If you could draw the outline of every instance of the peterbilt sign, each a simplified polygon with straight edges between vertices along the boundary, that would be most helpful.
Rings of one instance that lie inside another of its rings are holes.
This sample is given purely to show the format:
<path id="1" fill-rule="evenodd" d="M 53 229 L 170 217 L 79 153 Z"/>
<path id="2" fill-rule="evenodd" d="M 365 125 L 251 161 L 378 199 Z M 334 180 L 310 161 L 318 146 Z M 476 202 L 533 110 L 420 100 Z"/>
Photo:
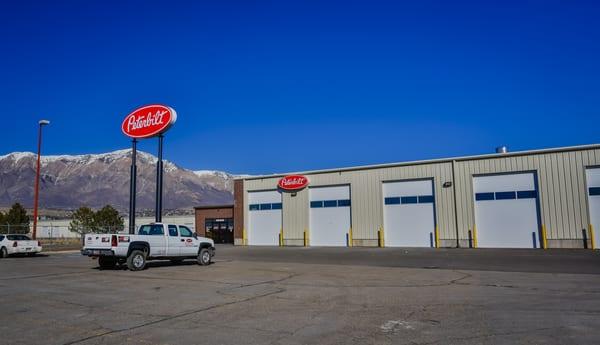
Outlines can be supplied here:
<path id="1" fill-rule="evenodd" d="M 128 115 L 124 120 L 122 124 L 122 130 L 124 134 L 132 138 L 149 138 L 163 133 L 169 129 L 176 121 L 177 115 L 174 109 L 167 106 L 154 104 L 156 105 L 148 105 L 137 109 Z"/>
<path id="2" fill-rule="evenodd" d="M 280 179 L 278 183 L 278 187 L 284 190 L 289 191 L 295 191 L 300 190 L 306 187 L 309 183 L 308 178 L 302 175 L 290 175 L 284 177 Z"/>

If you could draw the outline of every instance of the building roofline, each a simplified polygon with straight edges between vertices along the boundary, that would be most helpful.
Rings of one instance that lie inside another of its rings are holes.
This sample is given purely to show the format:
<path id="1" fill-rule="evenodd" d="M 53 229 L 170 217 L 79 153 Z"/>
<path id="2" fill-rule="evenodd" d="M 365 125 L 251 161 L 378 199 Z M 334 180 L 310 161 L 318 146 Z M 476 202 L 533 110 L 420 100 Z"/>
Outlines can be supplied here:
<path id="1" fill-rule="evenodd" d="M 200 209 L 209 209 L 226 208 L 232 208 L 235 206 L 232 204 L 226 204 L 224 205 L 214 205 L 198 206 L 194 207 L 195 210 Z"/>
<path id="2" fill-rule="evenodd" d="M 595 149 L 600 149 L 600 144 L 589 144 L 587 145 L 582 145 L 552 148 L 519 151 L 503 153 L 496 153 L 445 158 L 412 161 L 391 163 L 378 164 L 339 168 L 292 172 L 267 175 L 259 175 L 248 177 L 234 179 L 237 180 L 242 180 L 246 181 L 262 179 L 282 177 L 289 175 L 296 174 L 310 175 L 326 173 L 354 171 L 405 166 L 438 163 L 445 163 L 455 161 L 462 161 L 504 157 L 517 156 L 523 156 L 537 154 L 555 153 L 560 152 L 577 151 Z"/>

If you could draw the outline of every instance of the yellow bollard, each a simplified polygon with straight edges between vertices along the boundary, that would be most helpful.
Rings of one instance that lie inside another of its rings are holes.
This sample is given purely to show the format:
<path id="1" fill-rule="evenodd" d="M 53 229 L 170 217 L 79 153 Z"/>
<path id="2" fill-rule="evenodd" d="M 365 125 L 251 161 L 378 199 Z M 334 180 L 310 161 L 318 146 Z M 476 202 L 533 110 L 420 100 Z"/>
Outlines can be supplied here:
<path id="1" fill-rule="evenodd" d="M 351 247 L 353 246 L 353 242 L 352 227 L 350 227 L 348 234 L 348 246 Z"/>
<path id="2" fill-rule="evenodd" d="M 591 249 L 594 250 L 595 248 L 595 242 L 594 233 L 594 229 L 592 224 L 589 224 L 590 237 L 591 243 Z"/>
<path id="3" fill-rule="evenodd" d="M 477 248 L 478 246 L 477 239 L 477 235 L 476 226 L 474 223 L 473 228 L 473 248 Z"/>
<path id="4" fill-rule="evenodd" d="M 284 242 L 283 235 L 284 237 L 283 233 L 283 229 L 281 228 L 280 228 L 280 234 L 279 239 L 280 237 L 280 241 L 279 245 L 282 246 L 283 246 Z"/>
<path id="5" fill-rule="evenodd" d="M 543 245 L 544 249 L 548 249 L 547 242 L 547 235 L 546 228 L 545 224 L 542 224 L 542 237 Z"/>
<path id="6" fill-rule="evenodd" d="M 381 241 L 380 247 L 384 248 L 385 246 L 385 241 L 384 234 L 385 236 L 384 229 L 382 226 L 380 229 L 380 243 Z"/>
<path id="7" fill-rule="evenodd" d="M 435 231 L 435 246 L 436 248 L 440 248 L 439 230 L 439 228 L 436 224 Z"/>
<path id="8" fill-rule="evenodd" d="M 242 238 L 242 245 L 247 245 L 247 236 L 245 228 L 243 228 L 242 235 L 243 235 Z"/>

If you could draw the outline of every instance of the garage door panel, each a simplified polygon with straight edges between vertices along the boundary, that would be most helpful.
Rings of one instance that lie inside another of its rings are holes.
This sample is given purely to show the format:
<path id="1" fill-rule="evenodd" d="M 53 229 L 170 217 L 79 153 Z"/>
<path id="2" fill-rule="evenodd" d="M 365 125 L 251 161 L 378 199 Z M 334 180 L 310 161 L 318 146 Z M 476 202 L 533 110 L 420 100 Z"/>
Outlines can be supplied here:
<path id="1" fill-rule="evenodd" d="M 431 247 L 431 238 L 435 229 L 435 221 L 433 189 L 433 185 L 432 180 L 421 180 L 419 181 L 409 181 L 389 182 L 383 183 L 384 207 L 384 233 L 386 246 L 395 247 Z"/>
<path id="2" fill-rule="evenodd" d="M 330 187 L 324 187 L 312 188 L 309 190 L 310 212 L 310 246 L 347 246 L 346 236 L 349 231 L 351 226 L 350 199 L 350 191 L 349 186 L 334 186 Z"/>
<path id="3" fill-rule="evenodd" d="M 477 192 L 491 192 L 504 191 L 527 190 L 535 190 L 535 180 L 532 173 L 523 173 L 521 174 L 508 174 L 488 176 L 479 176 L 474 178 L 474 190 Z"/>
<path id="4" fill-rule="evenodd" d="M 477 176 L 473 178 L 475 209 L 475 219 L 478 247 L 503 248 L 530 248 L 537 247 L 539 226 L 538 217 L 537 193 L 534 173 L 520 173 L 516 174 L 510 174 L 483 176 Z"/>
<path id="5" fill-rule="evenodd" d="M 532 232 L 536 232 L 537 237 L 537 219 L 533 216 L 537 211 L 535 203 L 528 200 L 498 200 L 490 202 L 484 203 L 477 205 L 477 219 L 485 219 L 484 223 L 478 226 L 478 246 L 483 248 L 487 247 L 506 248 L 531 248 L 534 246 Z M 497 225 L 501 225 L 496 229 L 491 230 L 488 224 Z M 523 231 L 510 231 L 513 229 L 523 229 Z"/>
<path id="6" fill-rule="evenodd" d="M 334 200 L 343 199 L 350 199 L 350 193 L 349 186 L 333 186 L 331 187 L 318 187 L 310 189 L 310 200 L 312 201 L 336 199 Z"/>
<path id="7" fill-rule="evenodd" d="M 599 247 L 598 243 L 600 242 L 600 168 L 588 168 L 586 171 L 587 184 L 588 188 L 587 195 L 588 193 L 588 203 L 589 207 L 590 221 L 593 227 L 595 243 L 595 247 L 598 248 Z"/>
<path id="8" fill-rule="evenodd" d="M 419 195 L 432 195 L 432 184 L 431 180 L 423 180 L 419 181 L 390 182 L 384 183 L 384 196 L 387 197 L 408 196 Z"/>
<path id="9" fill-rule="evenodd" d="M 269 245 L 273 246 L 279 244 L 279 236 L 282 224 L 282 209 L 281 194 L 277 191 L 265 191 L 261 192 L 248 192 L 249 214 L 248 245 Z"/>

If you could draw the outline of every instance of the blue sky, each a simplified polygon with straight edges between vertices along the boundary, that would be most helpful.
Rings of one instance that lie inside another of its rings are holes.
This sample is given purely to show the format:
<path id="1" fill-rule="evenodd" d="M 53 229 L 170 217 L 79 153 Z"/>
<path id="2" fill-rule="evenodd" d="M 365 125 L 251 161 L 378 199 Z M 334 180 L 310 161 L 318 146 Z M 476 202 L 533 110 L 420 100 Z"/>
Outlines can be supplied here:
<path id="1" fill-rule="evenodd" d="M 177 109 L 179 120 L 166 136 L 164 157 L 188 169 L 213 169 L 252 174 L 305 170 L 486 153 L 503 144 L 515 150 L 599 143 L 600 107 L 600 6 L 598 2 L 534 1 L 460 2 L 438 1 L 345 1 L 341 2 L 307 1 L 238 2 L 218 1 L 63 1 L 41 2 L 13 1 L 0 9 L 0 95 L 3 129 L 0 153 L 35 150 L 37 119 L 48 118 L 53 122 L 45 131 L 44 154 L 98 153 L 129 147 L 129 141 L 120 132 L 121 121 L 133 108 L 150 103 L 164 103 Z M 155 153 L 156 140 L 146 140 L 139 148 Z"/>

